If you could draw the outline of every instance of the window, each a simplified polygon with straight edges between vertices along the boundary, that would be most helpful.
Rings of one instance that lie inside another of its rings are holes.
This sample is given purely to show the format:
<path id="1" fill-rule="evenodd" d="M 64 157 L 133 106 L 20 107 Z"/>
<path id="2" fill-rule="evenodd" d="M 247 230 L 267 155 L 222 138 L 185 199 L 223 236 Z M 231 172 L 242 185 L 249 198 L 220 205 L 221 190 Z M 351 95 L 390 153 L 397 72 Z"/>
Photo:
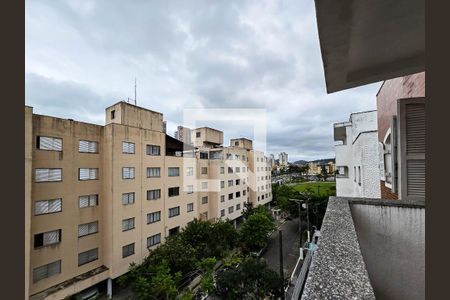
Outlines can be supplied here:
<path id="1" fill-rule="evenodd" d="M 84 223 L 86 224 L 80 224 L 78 227 L 78 237 L 82 237 L 87 235 L 94 234 L 98 232 L 98 221 L 94 221 L 96 222 Z"/>
<path id="2" fill-rule="evenodd" d="M 122 257 L 124 258 L 133 255 L 135 251 L 135 244 L 133 243 L 122 247 Z"/>
<path id="3" fill-rule="evenodd" d="M 135 218 L 130 218 L 122 220 L 122 231 L 127 231 L 133 229 L 134 229 L 135 225 Z"/>
<path id="4" fill-rule="evenodd" d="M 98 259 L 98 248 L 96 248 L 78 254 L 78 266 L 80 266 L 96 260 Z"/>
<path id="5" fill-rule="evenodd" d="M 228 167 L 228 174 L 232 174 L 233 172 L 233 168 L 232 167 Z"/>
<path id="6" fill-rule="evenodd" d="M 41 150 L 60 151 L 62 151 L 62 139 L 60 138 L 37 136 L 36 147 Z"/>
<path id="7" fill-rule="evenodd" d="M 355 166 L 354 168 L 354 182 L 356 182 L 357 175 L 356 168 Z"/>
<path id="8" fill-rule="evenodd" d="M 207 167 L 202 167 L 201 170 L 201 174 L 208 174 L 208 172 Z"/>
<path id="9" fill-rule="evenodd" d="M 94 141 L 80 140 L 79 143 L 79 152 L 82 153 L 98 153 L 98 142 Z"/>
<path id="10" fill-rule="evenodd" d="M 233 193 L 229 193 L 231 194 L 228 194 L 228 200 L 232 200 L 233 198 Z"/>
<path id="11" fill-rule="evenodd" d="M 348 167 L 346 166 L 338 166 L 337 169 L 338 170 L 337 177 L 340 178 L 348 178 Z"/>
<path id="12" fill-rule="evenodd" d="M 202 189 L 207 189 L 208 187 L 208 182 L 201 182 L 201 185 Z"/>
<path id="13" fill-rule="evenodd" d="M 159 233 L 157 234 L 156 234 L 147 238 L 147 247 L 151 247 L 161 243 L 161 234 Z"/>
<path id="14" fill-rule="evenodd" d="M 225 185 L 224 181 L 220 181 L 220 186 L 222 189 L 226 186 Z"/>
<path id="15" fill-rule="evenodd" d="M 35 169 L 35 182 L 53 182 L 62 181 L 62 169 L 60 168 L 48 168 L 46 169 L 42 168 L 43 169 L 39 168 L 40 169 Z"/>
<path id="16" fill-rule="evenodd" d="M 233 157 L 232 154 L 228 153 L 226 155 L 226 159 L 228 160 L 232 160 Z"/>
<path id="17" fill-rule="evenodd" d="M 240 210 L 241 208 L 241 204 L 237 204 L 236 206 L 236 210 Z"/>
<path id="18" fill-rule="evenodd" d="M 155 189 L 153 190 L 148 190 L 147 193 L 147 200 L 153 200 L 160 199 L 161 195 L 161 190 L 159 189 Z"/>
<path id="19" fill-rule="evenodd" d="M 147 216 L 147 224 L 156 223 L 154 222 L 159 222 L 161 219 L 161 211 L 156 211 L 158 212 L 148 213 Z"/>
<path id="20" fill-rule="evenodd" d="M 187 206 L 187 212 L 192 212 L 194 209 L 194 204 L 192 203 L 188 203 Z"/>
<path id="21" fill-rule="evenodd" d="M 61 273 L 61 260 L 59 260 L 33 269 L 33 283 L 35 283 L 41 280 L 52 276 Z"/>
<path id="22" fill-rule="evenodd" d="M 192 194 L 193 192 L 193 185 L 188 185 L 187 188 L 187 194 Z"/>
<path id="23" fill-rule="evenodd" d="M 262 194 L 261 199 L 264 200 L 265 196 L 263 195 Z"/>
<path id="24" fill-rule="evenodd" d="M 61 242 L 61 229 L 57 229 L 59 230 L 55 230 L 37 234 L 34 235 L 34 249 L 38 248 L 51 245 L 57 244 Z"/>
<path id="25" fill-rule="evenodd" d="M 220 202 L 224 202 L 225 201 L 225 197 L 226 196 L 222 195 L 220 197 Z"/>
<path id="26" fill-rule="evenodd" d="M 193 176 L 193 167 L 187 167 L 186 170 L 186 176 Z"/>
<path id="27" fill-rule="evenodd" d="M 98 179 L 98 168 L 80 168 L 79 171 L 79 180 L 94 180 Z"/>
<path id="28" fill-rule="evenodd" d="M 244 197 L 245 195 L 246 197 L 246 190 L 244 190 L 242 192 Z"/>
<path id="29" fill-rule="evenodd" d="M 242 160 L 245 161 L 246 160 L 246 156 L 244 155 L 242 155 Z"/>
<path id="30" fill-rule="evenodd" d="M 237 193 L 236 191 L 236 198 L 239 198 L 241 195 L 239 190 Z"/>
<path id="31" fill-rule="evenodd" d="M 258 196 L 257 199 L 257 201 L 260 201 L 260 196 Z"/>
<path id="32" fill-rule="evenodd" d="M 240 185 L 240 179 L 236 179 L 235 181 L 235 185 Z"/>
<path id="33" fill-rule="evenodd" d="M 203 204 L 207 204 L 208 202 L 208 196 L 204 196 L 203 198 L 202 196 L 201 203 Z"/>
<path id="34" fill-rule="evenodd" d="M 238 173 L 240 172 L 240 167 L 235 167 L 235 172 Z"/>
<path id="35" fill-rule="evenodd" d="M 168 176 L 171 177 L 175 177 L 180 175 L 179 168 L 180 167 L 169 167 L 168 170 Z"/>
<path id="36" fill-rule="evenodd" d="M 178 196 L 179 194 L 179 187 L 170 187 L 168 190 L 168 196 L 171 197 Z"/>
<path id="37" fill-rule="evenodd" d="M 361 168 L 362 167 L 358 166 L 358 184 L 361 185 Z"/>
<path id="38" fill-rule="evenodd" d="M 208 159 L 208 152 L 200 152 L 200 159 Z"/>
<path id="39" fill-rule="evenodd" d="M 134 154 L 135 152 L 135 144 L 130 142 L 123 142 L 122 145 L 122 153 L 125 154 Z"/>
<path id="40" fill-rule="evenodd" d="M 229 187 L 233 186 L 233 180 L 228 180 L 228 187 Z"/>
<path id="41" fill-rule="evenodd" d="M 239 146 L 239 141 L 235 141 L 235 146 Z"/>
<path id="42" fill-rule="evenodd" d="M 61 212 L 62 210 L 62 199 L 60 198 L 58 199 L 46 200 L 36 201 L 35 204 L 35 215 L 49 214 L 52 213 Z"/>
<path id="43" fill-rule="evenodd" d="M 196 136 L 197 138 L 201 137 L 201 132 L 196 132 Z"/>
<path id="44" fill-rule="evenodd" d="M 158 167 L 148 167 L 147 170 L 147 177 L 149 178 L 160 177 L 160 168 Z"/>
<path id="45" fill-rule="evenodd" d="M 146 145 L 146 154 L 148 155 L 155 156 L 159 156 L 160 154 L 160 146 L 156 145 Z"/>
<path id="46" fill-rule="evenodd" d="M 122 196 L 122 203 L 123 205 L 127 205 L 135 203 L 135 194 L 134 192 L 130 192 L 128 193 L 123 193 Z"/>
<path id="47" fill-rule="evenodd" d="M 221 217 L 224 217 L 225 215 L 225 209 L 222 209 L 220 212 Z"/>
<path id="48" fill-rule="evenodd" d="M 93 195 L 88 195 L 80 196 L 79 199 L 79 208 L 83 208 L 88 207 L 98 206 L 98 195 L 96 194 L 91 194 Z"/>
<path id="49" fill-rule="evenodd" d="M 114 119 L 115 117 L 115 110 L 112 110 L 111 113 L 111 119 Z"/>
<path id="50" fill-rule="evenodd" d="M 242 171 L 245 172 L 246 172 L 246 167 L 242 167 Z"/>
<path id="51" fill-rule="evenodd" d="M 228 213 L 230 214 L 234 212 L 234 207 L 232 206 L 228 208 Z"/>
<path id="52" fill-rule="evenodd" d="M 220 167 L 220 174 L 224 174 L 224 167 Z"/>
<path id="53" fill-rule="evenodd" d="M 180 213 L 180 208 L 178 205 L 177 207 L 169 208 L 169 218 L 171 218 L 179 215 Z"/>
<path id="54" fill-rule="evenodd" d="M 133 167 L 123 167 L 122 170 L 122 178 L 125 179 L 134 179 L 135 177 L 135 168 Z"/>

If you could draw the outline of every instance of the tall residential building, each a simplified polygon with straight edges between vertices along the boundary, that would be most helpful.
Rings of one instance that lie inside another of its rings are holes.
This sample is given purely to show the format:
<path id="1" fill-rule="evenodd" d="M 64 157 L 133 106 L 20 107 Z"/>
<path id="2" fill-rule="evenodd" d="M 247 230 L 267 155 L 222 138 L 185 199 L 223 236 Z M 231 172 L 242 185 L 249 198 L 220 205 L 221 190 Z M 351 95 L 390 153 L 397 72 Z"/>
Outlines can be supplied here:
<path id="1" fill-rule="evenodd" d="M 279 165 L 282 166 L 287 167 L 288 165 L 288 154 L 284 152 L 281 152 L 279 155 Z"/>
<path id="2" fill-rule="evenodd" d="M 177 131 L 175 131 L 175 138 L 187 144 L 192 144 L 191 139 L 191 129 L 188 128 L 183 126 L 178 126 L 177 129 Z"/>
<path id="3" fill-rule="evenodd" d="M 380 198 L 379 166 L 379 162 L 377 134 L 377 111 L 368 111 L 351 114 L 348 122 L 338 123 L 334 124 L 334 140 L 341 142 L 335 146 L 336 156 L 336 164 L 338 172 L 336 179 L 336 195 L 344 197 L 363 197 Z"/>
<path id="4" fill-rule="evenodd" d="M 241 217 L 245 202 L 269 205 L 272 197 L 267 160 L 263 153 L 252 149 L 250 140 L 240 140 L 229 147 L 222 147 L 223 133 L 210 128 L 194 129 L 201 134 L 196 140 L 196 148 L 181 142 L 163 133 L 163 114 L 123 102 L 119 102 L 107 108 L 104 126 L 47 116 L 33 114 L 32 107 L 25 107 L 25 155 L 26 253 L 25 257 L 27 293 L 26 298 L 35 299 L 59 299 L 88 290 L 98 284 L 106 284 L 110 295 L 112 280 L 126 273 L 131 262 L 140 263 L 148 255 L 148 251 L 163 243 L 166 237 L 179 231 L 195 218 L 213 220 L 224 219 L 235 220 Z"/>

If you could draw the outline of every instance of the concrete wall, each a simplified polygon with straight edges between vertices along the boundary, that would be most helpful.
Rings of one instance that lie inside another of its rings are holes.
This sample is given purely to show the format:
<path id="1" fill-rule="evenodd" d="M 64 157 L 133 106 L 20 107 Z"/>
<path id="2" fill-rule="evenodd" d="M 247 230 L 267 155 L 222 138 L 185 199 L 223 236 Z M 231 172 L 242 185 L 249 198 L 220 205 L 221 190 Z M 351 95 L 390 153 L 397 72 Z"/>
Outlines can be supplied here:
<path id="1" fill-rule="evenodd" d="M 406 299 L 410 300 L 425 299 L 425 208 L 393 206 L 387 205 L 369 205 L 352 203 L 351 208 L 352 214 L 359 242 L 371 283 L 377 299 Z"/>
<path id="2" fill-rule="evenodd" d="M 33 123 L 32 118 L 33 111 L 31 107 L 25 107 L 25 186 L 24 190 L 25 194 L 25 242 L 25 287 L 25 299 L 28 299 L 29 295 L 30 279 L 29 275 L 30 271 L 30 257 L 32 244 L 31 235 L 31 225 L 32 203 L 31 197 L 32 181 L 32 145 L 33 143 L 32 126 Z"/>

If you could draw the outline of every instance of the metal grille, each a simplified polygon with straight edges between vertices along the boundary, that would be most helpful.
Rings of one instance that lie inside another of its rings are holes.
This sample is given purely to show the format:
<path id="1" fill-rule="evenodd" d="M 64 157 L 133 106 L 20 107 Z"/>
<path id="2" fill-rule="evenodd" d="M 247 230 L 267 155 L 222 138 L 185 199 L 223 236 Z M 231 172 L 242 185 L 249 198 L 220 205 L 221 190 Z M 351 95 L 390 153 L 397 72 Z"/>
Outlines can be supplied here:
<path id="1" fill-rule="evenodd" d="M 80 237 L 84 236 L 98 232 L 98 222 L 96 221 L 94 222 L 84 224 L 80 224 L 78 230 L 78 236 Z"/>
<path id="2" fill-rule="evenodd" d="M 37 201 L 35 203 L 35 215 L 39 215 L 44 214 L 59 212 L 62 210 L 62 199 L 58 198 L 60 199 L 47 200 Z"/>
<path id="3" fill-rule="evenodd" d="M 43 244 L 44 246 L 59 243 L 60 241 L 60 230 L 54 230 L 56 231 L 51 231 L 43 233 Z"/>
<path id="4" fill-rule="evenodd" d="M 80 208 L 96 206 L 98 205 L 98 195 L 95 194 L 91 195 L 79 196 L 79 206 Z"/>
<path id="5" fill-rule="evenodd" d="M 122 152 L 126 154 L 134 154 L 135 152 L 135 144 L 133 143 L 127 142 L 123 142 L 122 147 Z"/>

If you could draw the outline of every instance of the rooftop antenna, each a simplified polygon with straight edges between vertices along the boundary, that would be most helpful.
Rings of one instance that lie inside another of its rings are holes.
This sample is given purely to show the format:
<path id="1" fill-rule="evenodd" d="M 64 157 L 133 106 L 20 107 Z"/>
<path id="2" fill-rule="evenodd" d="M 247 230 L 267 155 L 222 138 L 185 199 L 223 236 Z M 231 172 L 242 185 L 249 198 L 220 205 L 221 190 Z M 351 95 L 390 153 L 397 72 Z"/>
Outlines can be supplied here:
<path id="1" fill-rule="evenodd" d="M 136 91 L 137 89 L 136 76 L 135 79 L 135 87 L 134 85 L 135 90 L 135 94 L 134 97 L 135 95 L 134 100 L 136 106 L 137 104 Z"/>

